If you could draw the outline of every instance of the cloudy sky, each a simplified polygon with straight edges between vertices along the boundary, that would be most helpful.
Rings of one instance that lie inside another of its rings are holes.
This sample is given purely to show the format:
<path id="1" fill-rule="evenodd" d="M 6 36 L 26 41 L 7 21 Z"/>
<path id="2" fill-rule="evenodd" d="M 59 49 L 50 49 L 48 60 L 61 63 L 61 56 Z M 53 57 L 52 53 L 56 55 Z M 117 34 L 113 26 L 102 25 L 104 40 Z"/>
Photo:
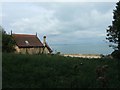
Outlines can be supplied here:
<path id="1" fill-rule="evenodd" d="M 38 37 L 42 40 L 42 38 L 45 34 L 47 37 L 47 39 L 48 43 L 53 44 L 71 44 L 75 43 L 76 44 L 84 42 L 89 42 L 93 43 L 104 42 L 106 35 L 106 28 L 111 24 L 113 16 L 113 9 L 115 9 L 116 3 L 117 2 L 61 2 L 63 3 L 55 2 L 4 2 L 6 3 L 2 3 L 2 15 L 0 13 L 0 17 L 2 16 L 2 22 L 1 24 L 4 29 L 5 29 L 9 34 L 11 30 L 15 33 L 34 34 L 38 33 Z"/>

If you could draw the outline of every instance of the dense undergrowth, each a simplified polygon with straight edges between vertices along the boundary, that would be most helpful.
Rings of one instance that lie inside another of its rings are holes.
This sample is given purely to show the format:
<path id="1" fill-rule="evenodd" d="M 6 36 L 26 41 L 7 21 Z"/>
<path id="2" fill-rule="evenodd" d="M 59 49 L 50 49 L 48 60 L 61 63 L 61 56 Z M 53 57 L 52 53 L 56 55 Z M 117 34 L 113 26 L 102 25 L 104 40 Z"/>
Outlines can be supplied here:
<path id="1" fill-rule="evenodd" d="M 109 59 L 104 59 L 106 58 L 100 59 L 89 59 L 65 57 L 56 55 L 23 55 L 13 54 L 3 53 L 2 58 L 2 87 L 5 88 L 98 88 L 102 87 L 101 84 L 101 83 L 98 79 L 97 81 L 96 69 L 98 66 L 107 65 L 109 65 L 105 74 L 107 78 L 107 83 L 106 87 L 111 88 L 116 88 L 120 87 L 119 71 L 119 64 L 117 60 Z"/>

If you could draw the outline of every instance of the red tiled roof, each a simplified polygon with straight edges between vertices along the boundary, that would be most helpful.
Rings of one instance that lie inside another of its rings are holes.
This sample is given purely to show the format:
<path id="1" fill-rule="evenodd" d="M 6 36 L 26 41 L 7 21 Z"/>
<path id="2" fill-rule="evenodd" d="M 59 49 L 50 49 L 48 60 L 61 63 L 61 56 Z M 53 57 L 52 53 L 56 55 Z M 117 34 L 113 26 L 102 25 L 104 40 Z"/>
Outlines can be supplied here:
<path id="1" fill-rule="evenodd" d="M 18 47 L 43 47 L 43 45 L 36 35 L 32 35 L 22 34 L 12 34 L 13 38 L 15 41 Z"/>

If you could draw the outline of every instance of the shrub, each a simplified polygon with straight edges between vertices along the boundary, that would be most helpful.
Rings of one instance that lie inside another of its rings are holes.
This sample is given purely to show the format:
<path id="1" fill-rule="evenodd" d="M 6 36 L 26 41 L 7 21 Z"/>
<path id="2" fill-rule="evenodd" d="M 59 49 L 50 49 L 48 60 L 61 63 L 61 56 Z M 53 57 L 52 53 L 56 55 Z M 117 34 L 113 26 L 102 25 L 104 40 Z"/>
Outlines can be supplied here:
<path id="1" fill-rule="evenodd" d="M 111 55 L 112 55 L 113 58 L 120 59 L 120 51 L 118 50 L 114 50 L 116 51 L 113 51 Z"/>

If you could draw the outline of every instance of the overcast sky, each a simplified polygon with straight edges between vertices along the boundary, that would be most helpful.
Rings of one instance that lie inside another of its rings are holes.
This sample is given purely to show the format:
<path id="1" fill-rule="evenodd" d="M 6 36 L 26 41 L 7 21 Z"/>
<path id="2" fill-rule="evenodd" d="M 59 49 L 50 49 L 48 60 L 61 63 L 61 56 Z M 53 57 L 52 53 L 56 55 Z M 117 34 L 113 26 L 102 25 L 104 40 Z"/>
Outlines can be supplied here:
<path id="1" fill-rule="evenodd" d="M 117 2 L 71 2 L 73 3 L 67 2 L 58 3 L 54 2 L 33 2 L 35 3 L 29 2 L 18 2 L 14 3 L 10 2 L 11 3 L 5 2 L 7 3 L 2 3 L 2 15 L 0 13 L 0 17 L 2 16 L 2 23 L 0 23 L 5 30 L 10 33 L 11 29 L 14 33 L 34 34 L 38 33 L 38 37 L 42 40 L 42 38 L 45 34 L 47 37 L 47 39 L 48 43 L 53 44 L 53 43 L 68 44 L 76 44 L 84 42 L 92 42 L 90 43 L 96 42 L 94 43 L 102 42 L 105 40 L 106 34 L 106 29 L 110 24 L 111 26 L 113 15 L 113 9 L 115 9 L 116 3 Z"/>

